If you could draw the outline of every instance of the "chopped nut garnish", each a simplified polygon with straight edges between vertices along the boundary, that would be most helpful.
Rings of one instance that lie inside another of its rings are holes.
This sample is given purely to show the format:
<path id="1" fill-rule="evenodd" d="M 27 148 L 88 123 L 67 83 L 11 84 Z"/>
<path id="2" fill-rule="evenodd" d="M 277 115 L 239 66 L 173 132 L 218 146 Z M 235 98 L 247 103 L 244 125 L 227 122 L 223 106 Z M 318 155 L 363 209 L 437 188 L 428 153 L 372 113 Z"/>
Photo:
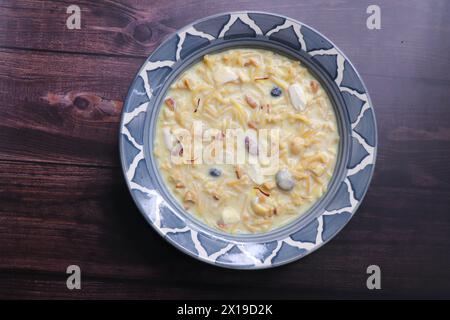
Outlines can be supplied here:
<path id="1" fill-rule="evenodd" d="M 184 78 L 183 83 L 187 89 L 192 90 L 192 88 L 189 80 L 187 79 L 185 79 Z"/>
<path id="2" fill-rule="evenodd" d="M 269 217 L 273 215 L 274 213 L 274 207 L 270 206 L 272 205 L 266 204 L 261 202 L 262 199 L 258 197 L 251 201 L 251 207 L 254 213 L 259 216 L 265 217 Z"/>
<path id="3" fill-rule="evenodd" d="M 252 65 L 256 67 L 257 65 L 258 67 L 258 65 L 257 61 L 253 58 L 251 58 L 243 64 L 245 65 L 243 66 L 247 66 Z"/>
<path id="4" fill-rule="evenodd" d="M 292 153 L 292 154 L 297 155 L 300 153 L 304 145 L 304 139 L 300 137 L 295 137 L 291 140 L 290 145 L 290 149 Z"/>
<path id="5" fill-rule="evenodd" d="M 248 127 L 256 130 L 257 128 L 256 124 L 254 122 L 250 121 L 248 123 Z"/>
<path id="6" fill-rule="evenodd" d="M 246 94 L 245 99 L 246 101 L 250 107 L 254 109 L 257 108 L 257 103 L 251 96 L 247 95 Z"/>
<path id="7" fill-rule="evenodd" d="M 185 188 L 185 185 L 182 183 L 180 182 L 175 184 L 175 188 L 180 189 L 181 188 Z"/>
<path id="8" fill-rule="evenodd" d="M 212 196 L 215 200 L 220 200 L 220 196 L 215 192 L 214 193 L 213 191 Z"/>
<path id="9" fill-rule="evenodd" d="M 200 98 L 198 98 L 196 108 L 195 107 L 194 112 L 195 114 L 198 110 L 200 103 Z"/>
<path id="10" fill-rule="evenodd" d="M 238 166 L 235 167 L 235 172 L 238 179 L 240 179 L 242 176 L 243 175 L 242 168 Z"/>
<path id="11" fill-rule="evenodd" d="M 262 76 L 258 77 L 254 77 L 254 79 L 255 81 L 260 80 L 265 80 L 269 79 L 269 76 Z"/>
<path id="12" fill-rule="evenodd" d="M 186 202 L 190 202 L 194 204 L 197 202 L 197 197 L 195 192 L 191 191 L 187 191 L 184 196 L 184 201 Z"/>
<path id="13" fill-rule="evenodd" d="M 165 102 L 168 107 L 171 111 L 174 111 L 176 104 L 175 105 L 175 100 L 172 98 L 169 98 L 165 99 Z"/>
<path id="14" fill-rule="evenodd" d="M 311 81 L 310 83 L 310 87 L 313 94 L 317 93 L 317 92 L 319 88 L 319 84 L 315 81 Z"/>
<path id="15" fill-rule="evenodd" d="M 275 188 L 276 184 L 274 181 L 267 181 L 263 183 L 262 186 L 265 190 L 270 190 L 274 188 Z"/>
<path id="16" fill-rule="evenodd" d="M 261 186 L 257 186 L 253 188 L 256 189 L 262 193 L 263 195 L 268 197 L 270 196 L 270 192 L 263 187 Z"/>

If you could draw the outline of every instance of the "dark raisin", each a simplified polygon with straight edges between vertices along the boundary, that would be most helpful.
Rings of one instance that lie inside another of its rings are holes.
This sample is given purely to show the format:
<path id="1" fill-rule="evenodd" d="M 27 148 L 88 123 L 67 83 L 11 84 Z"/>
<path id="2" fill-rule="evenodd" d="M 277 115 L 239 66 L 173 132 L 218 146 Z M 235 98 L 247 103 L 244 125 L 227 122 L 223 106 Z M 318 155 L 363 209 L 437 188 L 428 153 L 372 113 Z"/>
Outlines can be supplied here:
<path id="1" fill-rule="evenodd" d="M 221 171 L 219 169 L 215 168 L 211 168 L 209 171 L 209 174 L 214 177 L 219 177 L 221 175 Z"/>
<path id="2" fill-rule="evenodd" d="M 277 97 L 281 96 L 282 92 L 281 88 L 277 87 L 275 87 L 271 90 L 271 94 L 273 97 Z"/>

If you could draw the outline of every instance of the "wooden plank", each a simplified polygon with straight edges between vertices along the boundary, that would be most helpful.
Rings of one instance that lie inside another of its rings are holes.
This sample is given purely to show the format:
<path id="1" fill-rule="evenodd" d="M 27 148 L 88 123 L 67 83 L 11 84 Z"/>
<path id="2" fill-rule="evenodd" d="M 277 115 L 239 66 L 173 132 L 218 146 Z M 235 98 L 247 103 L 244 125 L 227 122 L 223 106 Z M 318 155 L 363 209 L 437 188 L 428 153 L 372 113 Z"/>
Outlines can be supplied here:
<path id="1" fill-rule="evenodd" d="M 75 296 L 64 288 L 65 268 L 73 263 L 80 266 L 86 279 L 86 289 L 75 295 L 79 297 L 152 297 L 164 297 L 172 294 L 178 297 L 204 298 L 208 295 L 215 297 L 281 297 L 287 298 L 341 294 L 351 296 L 371 296 L 365 286 L 365 268 L 372 263 L 383 267 L 383 291 L 386 296 L 407 296 L 416 294 L 431 296 L 448 293 L 450 274 L 450 259 L 448 255 L 450 224 L 447 211 L 450 189 L 442 186 L 426 190 L 416 186 L 402 186 L 383 178 L 383 172 L 377 171 L 372 188 L 359 212 L 344 230 L 330 243 L 302 261 L 277 269 L 247 274 L 244 278 L 239 271 L 223 270 L 195 261 L 170 246 L 151 229 L 137 211 L 124 185 L 120 172 L 115 168 L 12 162 L 2 161 L 0 167 L 0 240 L 1 246 L 0 273 L 0 296 L 5 297 L 12 288 L 12 278 L 4 275 L 13 273 L 18 282 L 17 295 L 24 294 L 34 297 Z M 110 290 L 115 285 L 124 290 L 123 295 Z M 243 285 L 248 289 L 238 294 L 236 288 Z M 439 260 L 440 267 L 428 262 Z M 409 292 L 420 287 L 422 292 Z M 49 285 L 45 294 L 41 288 Z M 147 286 L 156 289 L 148 293 Z M 397 170 L 403 163 L 396 163 Z M 328 294 L 322 291 L 326 285 Z M 287 288 L 280 293 L 279 287 Z"/>
<path id="2" fill-rule="evenodd" d="M 138 58 L 122 58 L 54 53 L 4 49 L 0 51 L 0 90 L 2 106 L 0 110 L 0 159 L 97 165 L 118 166 L 118 125 L 123 102 L 129 85 L 144 59 Z M 427 81 L 417 78 L 401 79 L 363 74 L 370 89 L 380 129 L 379 134 L 381 143 L 389 148 L 397 149 L 404 145 L 402 139 L 417 140 L 426 139 L 446 142 L 449 138 L 448 106 L 445 102 L 450 100 L 449 82 L 443 80 Z M 428 143 L 424 142 L 418 147 L 427 149 Z"/>
<path id="3" fill-rule="evenodd" d="M 450 80 L 449 72 L 445 67 L 448 60 L 447 53 L 450 49 L 450 25 L 445 21 L 450 12 L 450 3 L 445 0 L 423 1 L 394 1 L 384 0 L 376 2 L 382 8 L 382 30 L 371 31 L 366 28 L 366 8 L 373 2 L 344 0 L 334 4 L 324 0 L 312 0 L 306 1 L 288 0 L 281 3 L 272 1 L 241 1 L 231 4 L 228 0 L 204 1 L 187 1 L 183 0 L 163 1 L 141 1 L 137 0 L 115 1 L 104 0 L 94 1 L 82 0 L 77 2 L 81 9 L 82 25 L 80 30 L 68 30 L 65 25 L 67 17 L 66 8 L 73 3 L 69 1 L 55 2 L 57 1 L 7 0 L 0 3 L 3 19 L 0 20 L 0 46 L 5 47 L 127 56 L 146 57 L 170 34 L 192 21 L 216 13 L 239 10 L 260 10 L 278 13 L 290 16 L 314 27 L 336 43 L 356 65 L 360 72 L 379 75 L 387 75 L 399 77 L 418 77 Z"/>
<path id="4" fill-rule="evenodd" d="M 118 166 L 118 125 L 124 99 L 129 85 L 144 59 L 93 56 L 66 54 L 55 55 L 51 53 L 10 50 L 0 50 L 0 90 L 2 106 L 0 110 L 0 159 L 19 159 L 31 161 L 41 161 Z"/>

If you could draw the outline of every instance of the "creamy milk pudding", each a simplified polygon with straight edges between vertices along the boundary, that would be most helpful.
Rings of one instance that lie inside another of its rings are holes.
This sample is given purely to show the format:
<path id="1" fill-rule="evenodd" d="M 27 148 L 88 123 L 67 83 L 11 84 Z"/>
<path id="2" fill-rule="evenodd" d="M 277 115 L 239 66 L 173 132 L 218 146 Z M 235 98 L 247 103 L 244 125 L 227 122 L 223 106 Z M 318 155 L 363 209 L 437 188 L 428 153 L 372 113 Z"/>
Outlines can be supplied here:
<path id="1" fill-rule="evenodd" d="M 161 175 L 172 194 L 187 211 L 208 225 L 229 233 L 261 233 L 282 226 L 305 213 L 326 191 L 335 167 L 339 143 L 336 117 L 329 97 L 318 81 L 300 62 L 268 50 L 250 49 L 232 49 L 214 54 L 204 56 L 202 60 L 186 70 L 172 83 L 163 100 L 157 122 L 154 143 L 154 153 Z"/>

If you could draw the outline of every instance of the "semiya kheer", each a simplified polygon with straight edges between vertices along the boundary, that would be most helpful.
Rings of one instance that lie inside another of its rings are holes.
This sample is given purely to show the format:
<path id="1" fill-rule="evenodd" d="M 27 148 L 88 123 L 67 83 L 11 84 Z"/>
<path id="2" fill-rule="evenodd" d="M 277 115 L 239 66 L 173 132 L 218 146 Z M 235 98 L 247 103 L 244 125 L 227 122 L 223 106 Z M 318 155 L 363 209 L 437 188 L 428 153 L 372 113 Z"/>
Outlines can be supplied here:
<path id="1" fill-rule="evenodd" d="M 154 144 L 154 154 L 164 181 L 173 195 L 185 209 L 208 225 L 229 233 L 254 233 L 265 232 L 283 225 L 304 214 L 326 191 L 335 167 L 339 143 L 336 117 L 330 99 L 320 83 L 300 62 L 269 50 L 240 48 L 207 55 L 199 62 L 188 68 L 172 83 L 163 100 L 157 122 Z M 187 132 L 195 136 L 196 124 L 201 123 L 200 144 L 203 153 L 194 152 L 199 146 L 190 147 L 179 132 Z M 244 145 L 245 162 L 226 162 L 218 153 L 226 155 Z M 264 151 L 273 149 L 276 157 L 265 163 L 257 161 Z M 265 141 L 260 133 L 263 129 L 277 133 Z M 220 149 L 211 149 L 210 144 L 219 142 Z M 183 162 L 173 161 L 173 156 L 183 157 Z M 245 135 L 233 134 L 237 130 Z M 208 130 L 214 134 L 207 135 Z"/>

